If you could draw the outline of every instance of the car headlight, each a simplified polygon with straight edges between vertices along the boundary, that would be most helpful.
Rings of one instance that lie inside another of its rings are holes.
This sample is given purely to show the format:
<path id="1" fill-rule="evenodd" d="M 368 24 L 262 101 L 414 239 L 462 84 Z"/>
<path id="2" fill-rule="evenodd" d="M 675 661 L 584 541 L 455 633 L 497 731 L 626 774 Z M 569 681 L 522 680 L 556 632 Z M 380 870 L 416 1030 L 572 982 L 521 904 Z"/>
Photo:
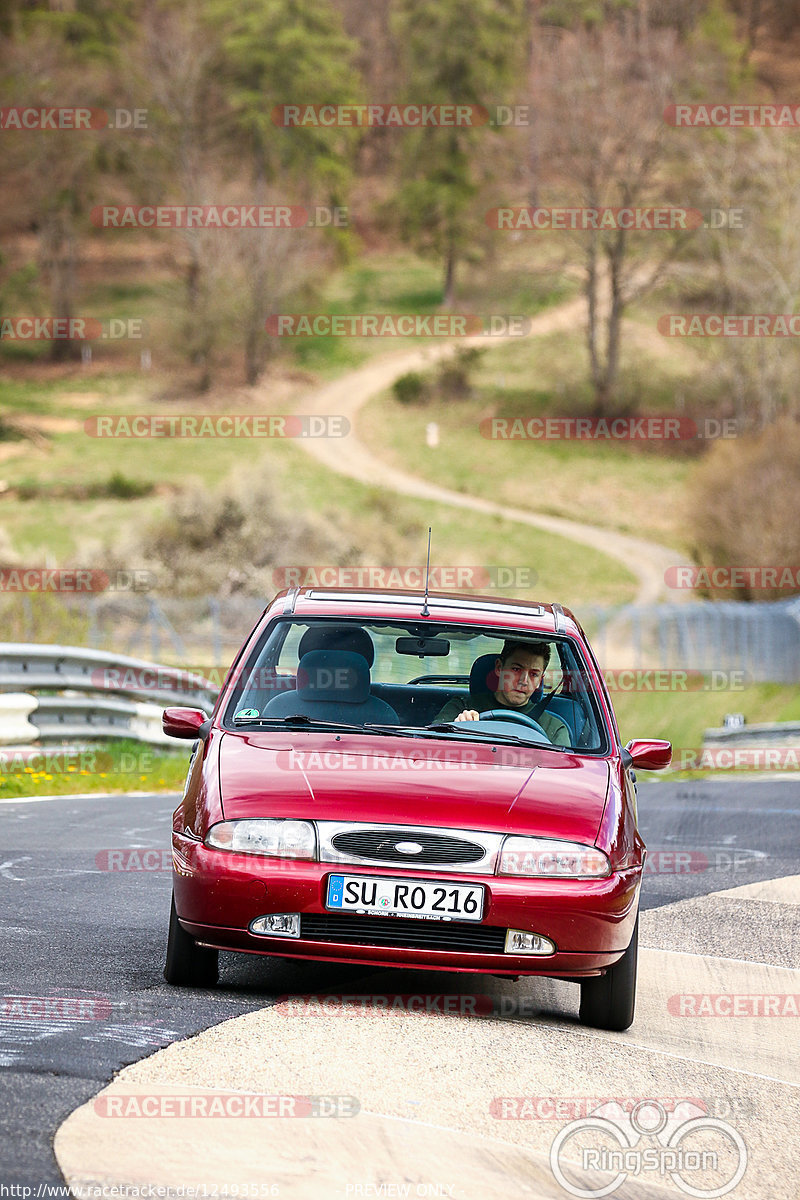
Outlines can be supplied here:
<path id="1" fill-rule="evenodd" d="M 608 876 L 611 872 L 609 860 L 603 852 L 594 847 L 561 840 L 519 836 L 510 836 L 505 839 L 500 854 L 497 870 L 497 874 L 546 878 L 599 878 Z"/>
<path id="2" fill-rule="evenodd" d="M 314 825 L 307 821 L 288 819 L 239 819 L 217 823 L 211 828 L 205 838 L 205 844 L 212 848 L 237 852 L 297 859 L 316 860 L 316 835 Z"/>

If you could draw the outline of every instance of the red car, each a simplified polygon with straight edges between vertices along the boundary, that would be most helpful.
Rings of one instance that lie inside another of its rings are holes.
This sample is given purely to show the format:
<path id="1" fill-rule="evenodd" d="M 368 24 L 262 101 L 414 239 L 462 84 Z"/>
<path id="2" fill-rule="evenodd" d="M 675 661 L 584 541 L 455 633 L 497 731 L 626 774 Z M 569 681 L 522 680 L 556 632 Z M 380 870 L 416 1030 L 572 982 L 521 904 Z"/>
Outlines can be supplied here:
<path id="1" fill-rule="evenodd" d="M 561 606 L 452 594 L 304 589 L 281 592 L 267 609 L 234 661 L 211 718 L 197 709 L 169 708 L 162 725 L 170 736 L 196 739 L 183 796 L 173 821 L 174 884 L 165 977 L 173 985 L 213 986 L 221 949 L 292 958 L 501 975 L 545 975 L 580 983 L 580 1018 L 585 1024 L 621 1031 L 634 1020 L 638 903 L 645 849 L 637 829 L 634 767 L 655 770 L 669 765 L 672 748 L 664 741 L 635 741 L 622 748 L 611 702 L 595 658 L 575 617 Z"/>

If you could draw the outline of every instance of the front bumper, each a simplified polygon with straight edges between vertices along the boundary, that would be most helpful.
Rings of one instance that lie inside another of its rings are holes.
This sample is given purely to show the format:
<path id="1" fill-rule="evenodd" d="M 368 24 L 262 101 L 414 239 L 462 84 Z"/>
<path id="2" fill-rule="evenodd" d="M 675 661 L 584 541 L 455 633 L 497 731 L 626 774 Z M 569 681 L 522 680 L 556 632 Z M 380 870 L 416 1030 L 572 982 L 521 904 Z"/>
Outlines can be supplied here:
<path id="1" fill-rule="evenodd" d="M 484 917 L 476 927 L 498 930 L 491 950 L 465 945 L 442 948 L 384 944 L 387 936 L 403 941 L 402 927 L 391 917 L 360 918 L 338 913 L 335 923 L 310 919 L 326 916 L 325 899 L 329 874 L 342 871 L 332 864 L 291 861 L 212 850 L 179 834 L 173 834 L 174 887 L 176 907 L 182 927 L 205 946 L 288 958 L 346 962 L 366 965 L 499 974 L 560 976 L 577 978 L 600 973 L 619 959 L 633 936 L 641 874 L 639 866 L 597 880 L 546 880 L 509 877 L 442 874 L 433 870 L 402 871 L 405 878 L 481 884 L 486 890 Z M 531 931 L 549 938 L 557 946 L 554 954 L 543 956 L 503 953 L 500 932 L 509 929 Z M 301 938 L 250 934 L 248 925 L 260 915 L 291 912 L 301 913 Z M 348 866 L 348 874 L 397 877 L 397 869 Z M 370 944 L 366 928 L 379 921 L 383 944 Z M 347 920 L 358 921 L 359 939 L 346 937 Z M 414 925 L 437 925 L 446 941 L 448 923 L 422 921 Z M 303 936 L 303 914 L 315 928 L 314 936 Z M 337 925 L 321 935 L 320 925 Z M 458 926 L 470 939 L 464 922 Z"/>

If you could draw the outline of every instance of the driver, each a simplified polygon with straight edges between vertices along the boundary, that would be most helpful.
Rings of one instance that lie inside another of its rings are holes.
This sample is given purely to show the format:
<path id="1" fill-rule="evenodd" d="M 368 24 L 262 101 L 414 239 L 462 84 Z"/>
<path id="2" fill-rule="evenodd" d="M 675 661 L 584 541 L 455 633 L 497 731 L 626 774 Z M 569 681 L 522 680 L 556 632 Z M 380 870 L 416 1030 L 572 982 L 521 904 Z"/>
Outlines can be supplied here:
<path id="1" fill-rule="evenodd" d="M 449 701 L 435 718 L 435 723 L 445 722 L 478 720 L 480 712 L 506 708 L 531 717 L 541 697 L 541 687 L 543 676 L 549 662 L 551 649 L 548 642 L 529 643 L 507 640 L 495 662 L 495 672 L 499 678 L 497 691 L 470 692 L 471 707 L 459 711 L 463 702 L 459 697 Z M 539 724 L 553 744 L 565 747 L 570 746 L 570 733 L 564 721 L 545 710 L 533 718 Z"/>

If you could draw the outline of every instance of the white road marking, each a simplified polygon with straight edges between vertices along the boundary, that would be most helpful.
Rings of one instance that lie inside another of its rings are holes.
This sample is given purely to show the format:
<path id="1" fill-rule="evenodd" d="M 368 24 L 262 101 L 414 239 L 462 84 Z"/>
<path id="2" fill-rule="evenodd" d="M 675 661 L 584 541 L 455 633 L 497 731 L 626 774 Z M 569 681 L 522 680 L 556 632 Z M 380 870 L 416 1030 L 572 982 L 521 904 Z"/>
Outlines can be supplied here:
<path id="1" fill-rule="evenodd" d="M 18 858 L 6 860 L 4 863 L 0 863 L 0 876 L 10 881 L 25 882 L 23 878 L 10 873 L 12 867 L 19 863 L 31 861 L 31 856 L 26 855 Z"/>

